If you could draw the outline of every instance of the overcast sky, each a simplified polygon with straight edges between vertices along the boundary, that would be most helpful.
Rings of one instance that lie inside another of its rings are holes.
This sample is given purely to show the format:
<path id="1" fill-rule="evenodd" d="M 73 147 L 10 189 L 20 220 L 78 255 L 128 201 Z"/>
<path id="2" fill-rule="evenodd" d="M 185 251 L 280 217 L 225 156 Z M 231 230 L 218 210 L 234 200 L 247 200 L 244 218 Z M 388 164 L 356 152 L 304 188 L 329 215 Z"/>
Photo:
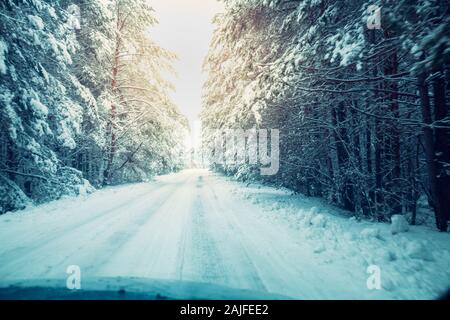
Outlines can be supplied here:
<path id="1" fill-rule="evenodd" d="M 150 2 L 156 12 L 156 16 L 159 20 L 159 24 L 151 30 L 151 35 L 154 40 L 163 47 L 176 53 L 179 57 L 179 61 L 176 62 L 174 66 L 178 74 L 177 78 L 171 79 L 176 88 L 176 92 L 172 94 L 173 99 L 180 109 L 182 113 L 187 116 L 193 130 L 201 108 L 201 89 L 205 76 L 202 72 L 203 59 L 207 53 L 213 29 L 212 20 L 215 14 L 222 11 L 223 4 L 215 0 L 151 0 Z"/>

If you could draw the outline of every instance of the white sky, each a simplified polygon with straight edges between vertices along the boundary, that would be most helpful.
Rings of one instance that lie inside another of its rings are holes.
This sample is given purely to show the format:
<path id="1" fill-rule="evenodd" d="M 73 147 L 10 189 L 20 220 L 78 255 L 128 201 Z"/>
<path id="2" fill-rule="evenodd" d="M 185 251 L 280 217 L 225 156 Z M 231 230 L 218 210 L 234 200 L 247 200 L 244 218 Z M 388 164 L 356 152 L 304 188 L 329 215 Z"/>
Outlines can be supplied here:
<path id="1" fill-rule="evenodd" d="M 201 97 L 202 85 L 206 77 L 202 72 L 202 66 L 204 58 L 207 54 L 212 34 L 214 28 L 212 21 L 215 14 L 223 11 L 223 4 L 215 0 L 148 0 L 155 10 L 155 14 L 159 22 L 150 32 L 151 37 L 162 47 L 176 53 L 179 59 L 174 66 L 178 74 L 176 78 L 170 79 L 176 87 L 176 92 L 172 93 L 172 98 L 179 108 L 181 112 L 188 117 L 191 127 L 195 132 L 199 115 L 201 108 Z"/>

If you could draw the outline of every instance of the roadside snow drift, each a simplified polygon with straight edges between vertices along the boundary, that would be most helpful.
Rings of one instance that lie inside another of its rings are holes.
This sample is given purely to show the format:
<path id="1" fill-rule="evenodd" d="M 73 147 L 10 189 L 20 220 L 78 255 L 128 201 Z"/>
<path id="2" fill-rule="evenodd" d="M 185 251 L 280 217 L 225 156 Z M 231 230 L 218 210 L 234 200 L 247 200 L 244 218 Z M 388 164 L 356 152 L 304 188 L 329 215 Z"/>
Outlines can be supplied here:
<path id="1" fill-rule="evenodd" d="M 435 299 L 450 287 L 450 234 L 436 232 L 427 227 L 405 226 L 402 217 L 394 218 L 392 225 L 361 221 L 351 217 L 345 212 L 324 204 L 319 200 L 292 194 L 288 191 L 256 185 L 249 187 L 203 170 L 190 170 L 158 178 L 155 182 L 110 188 L 76 198 L 68 198 L 18 212 L 0 216 L 0 288 L 0 298 L 66 298 L 77 297 L 94 298 L 96 292 L 106 289 L 105 299 L 114 298 L 117 292 L 133 292 L 123 298 L 214 298 L 218 299 L 246 297 L 261 299 L 283 297 L 298 299 Z M 82 291 L 74 293 L 65 288 L 66 269 L 73 265 L 80 267 Z M 376 276 L 380 283 L 379 290 L 367 285 Z M 149 279 L 147 285 L 137 285 L 138 281 L 133 279 Z"/>

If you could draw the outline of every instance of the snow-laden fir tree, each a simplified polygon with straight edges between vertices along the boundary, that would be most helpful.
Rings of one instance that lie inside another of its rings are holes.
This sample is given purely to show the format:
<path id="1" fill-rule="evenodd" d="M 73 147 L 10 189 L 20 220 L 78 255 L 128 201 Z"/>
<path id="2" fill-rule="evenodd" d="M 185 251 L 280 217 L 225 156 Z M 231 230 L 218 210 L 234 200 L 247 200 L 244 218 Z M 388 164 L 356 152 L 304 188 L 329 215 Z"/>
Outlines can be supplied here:
<path id="1" fill-rule="evenodd" d="M 179 169 L 183 164 L 183 135 L 188 130 L 186 121 L 167 96 L 171 86 L 162 77 L 161 70 L 169 67 L 174 56 L 151 42 L 146 31 L 156 22 L 153 11 L 144 0 L 116 1 L 82 0 L 75 4 L 71 1 L 8 0 L 0 3 L 0 147 L 0 213 L 21 208 L 33 201 L 37 203 L 54 199 L 67 194 L 78 194 L 93 190 L 91 184 L 98 187 L 106 184 L 145 180 L 156 174 Z"/>
<path id="2" fill-rule="evenodd" d="M 416 223 L 419 198 L 426 195 L 436 215 L 436 225 L 441 230 L 446 230 L 450 214 L 449 197 L 444 195 L 450 193 L 449 100 L 449 11 L 444 2 L 415 0 L 395 1 L 335 1 L 331 0 L 275 1 L 254 0 L 250 1 L 226 1 L 226 11 L 216 17 L 216 29 L 209 54 L 205 61 L 205 68 L 210 74 L 204 88 L 203 127 L 209 129 L 242 128 L 280 128 L 280 170 L 277 176 L 263 178 L 268 182 L 285 186 L 308 195 L 322 197 L 351 211 L 380 220 L 387 220 L 392 214 L 411 213 L 411 223 Z M 259 178 L 258 171 L 250 165 L 218 165 L 220 170 L 243 179 Z M 380 27 L 371 28 L 370 20 L 374 14 L 373 8 L 382 7 Z M 205 129 L 204 142 L 207 147 L 215 145 Z"/>

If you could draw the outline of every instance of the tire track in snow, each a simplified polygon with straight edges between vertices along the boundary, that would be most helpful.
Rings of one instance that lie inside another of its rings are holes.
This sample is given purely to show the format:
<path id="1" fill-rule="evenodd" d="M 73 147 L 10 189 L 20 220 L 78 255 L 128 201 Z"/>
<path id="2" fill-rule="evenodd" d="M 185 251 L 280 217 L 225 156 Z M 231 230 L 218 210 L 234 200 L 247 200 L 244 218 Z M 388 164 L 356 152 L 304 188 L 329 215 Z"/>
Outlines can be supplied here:
<path id="1" fill-rule="evenodd" d="M 108 254 L 108 251 L 105 252 L 105 247 L 101 247 L 102 242 L 98 239 L 117 229 L 126 229 L 129 222 L 123 217 L 128 215 L 123 212 L 131 212 L 131 216 L 137 216 L 138 219 L 145 211 L 132 212 L 149 201 L 146 196 L 150 191 L 146 191 L 135 196 L 108 212 L 103 211 L 90 220 L 86 220 L 80 225 L 63 228 L 66 230 L 53 235 L 29 248 L 25 255 L 21 255 L 16 259 L 10 257 L 8 262 L 2 264 L 0 268 L 0 275 L 4 278 L 8 278 L 15 275 L 20 275 L 23 277 L 34 277 L 38 276 L 41 278 L 53 273 L 61 275 L 65 273 L 65 268 L 70 264 L 76 264 L 83 265 L 82 260 L 89 261 L 89 260 L 77 258 L 77 253 L 81 254 L 85 251 L 91 255 L 91 263 L 97 264 L 98 254 Z M 163 195 L 170 192 L 170 185 L 165 185 L 152 191 L 152 195 L 164 196 Z M 90 244 L 98 245 L 98 250 L 94 250 L 86 248 Z M 32 261 L 36 268 L 30 269 L 26 261 Z M 65 261 L 67 265 L 63 265 Z"/>
<path id="2" fill-rule="evenodd" d="M 191 267 L 194 273 L 190 275 L 190 280 L 200 281 L 210 283 L 228 283 L 229 278 L 227 274 L 224 259 L 217 241 L 211 233 L 208 222 L 207 213 L 203 205 L 200 194 L 196 194 L 196 199 L 192 208 L 192 212 L 190 222 L 191 227 L 189 239 L 190 241 L 189 256 Z"/>
<path id="3" fill-rule="evenodd" d="M 95 264 L 90 264 L 83 269 L 85 273 L 96 274 L 106 265 L 111 258 L 116 252 L 120 251 L 123 246 L 138 233 L 142 226 L 149 222 L 156 213 L 157 209 L 165 202 L 172 192 L 170 186 L 166 185 L 155 192 L 151 193 L 151 197 L 144 197 L 140 203 L 144 204 L 143 209 L 133 203 L 129 204 L 130 211 L 137 206 L 138 211 L 132 216 L 130 220 L 122 221 L 120 217 L 109 225 L 102 233 L 97 233 L 90 240 L 85 242 L 83 246 L 79 248 L 79 252 L 85 252 L 89 255 L 79 258 L 82 261 L 95 261 Z M 67 257 L 66 261 L 71 260 L 77 261 L 73 254 L 72 257 Z M 91 243 L 94 243 L 94 248 L 89 248 Z"/>
<path id="4" fill-rule="evenodd" d="M 215 212 L 222 211 L 229 226 L 233 231 L 235 239 L 237 239 L 250 266 L 257 276 L 253 276 L 252 278 L 257 286 L 252 287 L 251 289 L 282 293 L 301 298 L 307 291 L 310 297 L 322 289 L 309 287 L 315 285 L 309 282 L 311 274 L 307 275 L 302 269 L 293 262 L 298 260 L 292 256 L 305 254 L 303 258 L 307 260 L 312 256 L 307 255 L 305 251 L 299 251 L 297 246 L 288 238 L 283 230 L 279 229 L 274 225 L 267 225 L 258 219 L 253 213 L 259 210 L 254 210 L 253 205 L 248 204 L 245 208 L 241 207 L 242 203 L 233 201 L 234 199 L 222 195 L 230 195 L 229 190 L 225 189 L 219 190 L 215 188 L 217 179 L 213 176 L 210 176 L 213 181 L 208 184 L 215 200 L 213 204 L 221 209 Z M 314 270 L 313 264 L 308 271 Z M 217 196 L 217 192 L 222 192 L 221 196 Z M 288 255 L 284 254 L 283 250 L 288 251 Z M 276 244 L 282 247 L 275 247 Z"/>
<path id="5" fill-rule="evenodd" d="M 267 291 L 265 284 L 259 274 L 259 272 L 243 242 L 243 235 L 229 219 L 229 212 L 231 207 L 222 206 L 213 186 L 204 178 L 206 186 L 203 191 L 203 195 L 201 198 L 207 210 L 209 217 L 208 222 L 205 226 L 217 244 L 214 250 L 222 255 L 222 262 L 217 261 L 216 263 L 222 263 L 222 268 L 223 272 L 221 283 L 227 285 L 233 283 L 236 288 L 253 289 L 260 291 Z M 213 224 L 220 224 L 220 228 L 214 227 Z M 213 232 L 217 229 L 217 233 Z"/>
<path id="6" fill-rule="evenodd" d="M 94 260 L 96 264 L 92 264 L 83 270 L 95 275 L 101 274 L 103 269 L 108 268 L 110 264 L 115 267 L 114 273 L 126 275 L 127 269 L 120 270 L 120 268 L 111 263 L 111 259 L 124 250 L 124 247 L 131 241 L 140 234 L 147 224 L 151 224 L 154 220 L 162 206 L 172 200 L 174 196 L 188 181 L 189 177 L 178 181 L 166 183 L 147 197 L 142 198 L 143 207 L 136 207 L 136 203 L 130 203 L 130 208 L 138 209 L 135 218 L 124 226 L 119 219 L 116 224 L 117 226 L 114 233 L 108 235 L 107 239 L 103 239 L 102 243 L 110 244 L 107 249 L 100 247 L 99 250 L 86 250 L 87 253 L 98 252 L 102 255 L 96 254 L 90 258 L 85 256 L 84 261 Z M 137 252 L 136 255 L 140 256 L 142 252 Z M 98 243 L 99 239 L 93 242 Z"/>
<path id="7" fill-rule="evenodd" d="M 118 250 L 114 254 L 112 260 L 98 271 L 101 275 L 114 276 L 119 275 L 171 279 L 177 279 L 180 275 L 179 267 L 182 263 L 179 260 L 182 255 L 179 248 L 182 247 L 185 217 L 189 212 L 191 198 L 189 194 L 192 189 L 190 182 L 193 178 L 190 174 L 182 182 L 167 184 L 172 187 L 169 196 L 157 206 L 151 218 L 138 229 L 135 235 Z M 121 269 L 124 271 L 118 273 L 117 269 Z"/>

